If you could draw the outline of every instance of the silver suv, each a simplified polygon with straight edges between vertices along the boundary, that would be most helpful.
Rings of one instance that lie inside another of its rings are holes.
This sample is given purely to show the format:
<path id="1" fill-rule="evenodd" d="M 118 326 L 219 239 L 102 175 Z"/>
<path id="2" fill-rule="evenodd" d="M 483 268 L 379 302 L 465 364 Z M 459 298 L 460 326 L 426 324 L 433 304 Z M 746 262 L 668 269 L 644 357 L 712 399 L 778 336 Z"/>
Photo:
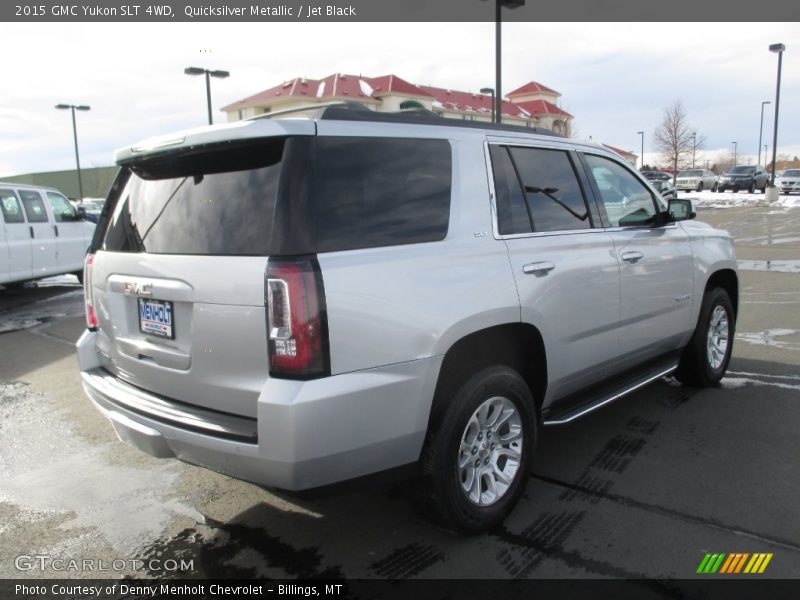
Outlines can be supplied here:
<path id="1" fill-rule="evenodd" d="M 87 330 L 77 343 L 84 390 L 111 422 L 120 438 L 156 457 L 173 457 L 269 487 L 304 490 L 410 465 L 438 519 L 460 532 L 480 532 L 503 519 L 524 491 L 540 426 L 567 423 L 646 384 L 673 373 L 687 384 L 710 386 L 720 382 L 731 355 L 739 285 L 730 235 L 693 220 L 690 200 L 665 202 L 633 168 L 606 149 L 526 129 L 456 122 L 422 115 L 384 115 L 347 106 L 332 106 L 307 115 L 263 118 L 185 132 L 118 151 L 120 174 L 109 195 L 85 266 Z"/>

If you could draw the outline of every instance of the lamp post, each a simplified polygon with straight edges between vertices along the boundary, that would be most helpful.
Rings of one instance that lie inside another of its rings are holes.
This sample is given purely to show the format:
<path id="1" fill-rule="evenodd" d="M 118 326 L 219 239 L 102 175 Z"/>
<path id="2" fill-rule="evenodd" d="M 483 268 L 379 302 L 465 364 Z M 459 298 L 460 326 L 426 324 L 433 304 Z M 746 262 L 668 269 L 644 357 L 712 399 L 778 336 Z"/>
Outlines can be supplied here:
<path id="1" fill-rule="evenodd" d="M 78 143 L 76 123 L 75 110 L 88 111 L 91 107 L 87 105 L 57 104 L 54 108 L 64 110 L 69 109 L 71 112 L 73 131 L 74 143 L 77 171 L 79 194 L 79 201 L 83 201 L 83 196 L 81 172 L 79 157 Z"/>
<path id="2" fill-rule="evenodd" d="M 734 141 L 732 142 L 733 148 L 733 166 L 735 167 L 737 164 L 737 143 L 738 142 Z"/>
<path id="3" fill-rule="evenodd" d="M 777 80 L 774 119 L 773 147 L 772 158 L 772 165 L 770 177 L 770 187 L 774 188 L 775 173 L 776 165 L 777 139 L 780 93 L 781 77 L 782 55 L 785 49 L 785 45 L 781 43 L 777 43 L 769 46 L 769 50 L 778 54 Z"/>
<path id="4" fill-rule="evenodd" d="M 760 167 L 760 161 L 762 141 L 763 128 L 763 124 L 764 106 L 771 103 L 770 101 L 762 101 L 761 106 L 760 131 L 759 135 L 758 154 L 758 161 L 757 163 Z M 765 156 L 765 163 L 766 161 L 766 154 Z"/>
<path id="5" fill-rule="evenodd" d="M 494 122 L 501 123 L 501 104 L 502 100 L 501 69 L 501 8 L 515 9 L 525 5 L 525 0 L 495 0 L 496 47 L 496 80 L 494 102 Z"/>
<path id="6" fill-rule="evenodd" d="M 491 96 L 492 116 L 491 121 L 494 122 L 495 104 L 495 91 L 493 88 L 485 87 L 480 89 L 480 93 L 492 95 Z"/>
<path id="7" fill-rule="evenodd" d="M 644 131 L 638 131 L 637 134 L 641 136 L 641 165 L 640 170 L 643 170 L 644 166 Z"/>
<path id="8" fill-rule="evenodd" d="M 210 77 L 221 78 L 226 78 L 230 76 L 230 72 L 223 70 L 211 70 L 194 67 L 189 67 L 184 69 L 184 73 L 191 76 L 200 75 L 205 75 L 207 99 L 208 117 L 208 121 L 209 125 L 213 124 L 210 84 Z"/>
<path id="9" fill-rule="evenodd" d="M 692 135 L 693 144 L 692 145 L 692 167 L 694 170 L 695 166 L 695 162 L 696 144 L 696 132 L 693 132 Z"/>

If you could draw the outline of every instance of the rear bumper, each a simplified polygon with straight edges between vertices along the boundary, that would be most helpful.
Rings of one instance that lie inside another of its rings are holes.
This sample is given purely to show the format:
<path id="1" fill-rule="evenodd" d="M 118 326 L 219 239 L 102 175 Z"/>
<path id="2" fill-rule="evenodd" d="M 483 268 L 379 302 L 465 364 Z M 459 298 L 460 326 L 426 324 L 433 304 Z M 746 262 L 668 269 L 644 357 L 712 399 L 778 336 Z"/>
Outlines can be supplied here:
<path id="1" fill-rule="evenodd" d="M 416 461 L 421 451 L 441 356 L 308 381 L 268 379 L 258 399 L 256 420 L 202 409 L 156 396 L 121 381 L 99 367 L 94 348 L 94 333 L 86 331 L 77 343 L 84 389 L 97 408 L 110 419 L 119 438 L 147 453 L 160 458 L 172 457 L 260 485 L 295 491 L 313 488 L 371 474 Z"/>

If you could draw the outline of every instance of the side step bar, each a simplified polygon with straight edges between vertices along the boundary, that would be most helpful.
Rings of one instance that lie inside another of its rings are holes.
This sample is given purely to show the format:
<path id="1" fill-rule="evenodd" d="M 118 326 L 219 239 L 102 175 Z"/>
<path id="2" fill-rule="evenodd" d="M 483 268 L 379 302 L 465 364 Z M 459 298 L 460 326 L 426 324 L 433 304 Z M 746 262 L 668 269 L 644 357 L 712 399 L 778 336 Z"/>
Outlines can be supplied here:
<path id="1" fill-rule="evenodd" d="M 545 412 L 543 423 L 546 426 L 567 424 L 575 420 L 629 394 L 642 387 L 672 373 L 678 366 L 677 357 L 671 356 L 652 363 L 644 370 L 640 367 L 636 372 L 614 378 L 599 387 L 574 394 L 565 398 Z"/>

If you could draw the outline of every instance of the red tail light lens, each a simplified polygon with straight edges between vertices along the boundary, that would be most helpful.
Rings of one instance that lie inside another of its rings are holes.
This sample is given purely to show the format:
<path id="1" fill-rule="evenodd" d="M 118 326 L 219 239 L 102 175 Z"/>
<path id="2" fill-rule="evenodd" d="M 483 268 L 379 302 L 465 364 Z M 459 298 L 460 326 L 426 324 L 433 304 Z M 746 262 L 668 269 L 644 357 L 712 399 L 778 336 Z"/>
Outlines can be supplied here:
<path id="1" fill-rule="evenodd" d="M 300 379 L 308 379 L 330 375 L 327 320 L 323 282 L 316 258 L 303 257 L 296 259 L 269 259 L 265 287 L 267 318 L 270 372 L 271 376 Z"/>
<path id="2" fill-rule="evenodd" d="M 84 266 L 83 282 L 85 301 L 86 322 L 88 330 L 96 330 L 98 323 L 96 313 L 94 308 L 92 278 L 92 270 L 95 254 L 87 254 Z"/>

